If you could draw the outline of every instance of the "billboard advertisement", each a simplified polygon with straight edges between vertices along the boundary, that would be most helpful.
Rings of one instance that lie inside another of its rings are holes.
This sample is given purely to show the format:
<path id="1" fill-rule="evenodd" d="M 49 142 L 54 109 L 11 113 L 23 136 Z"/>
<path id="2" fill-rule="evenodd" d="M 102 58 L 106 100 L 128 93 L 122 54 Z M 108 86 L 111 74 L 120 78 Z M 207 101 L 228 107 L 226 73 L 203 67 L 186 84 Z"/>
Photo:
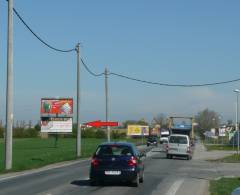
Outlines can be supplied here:
<path id="1" fill-rule="evenodd" d="M 141 135 L 148 136 L 149 134 L 149 126 L 133 125 L 128 125 L 127 134 L 129 136 L 143 136 Z"/>
<path id="2" fill-rule="evenodd" d="M 72 127 L 73 121 L 72 123 L 72 118 L 67 118 L 61 117 L 63 118 L 46 117 L 42 117 L 41 120 L 41 132 L 46 133 L 71 133 L 72 131 Z"/>
<path id="3" fill-rule="evenodd" d="M 72 116 L 73 112 L 73 99 L 71 98 L 42 98 L 41 101 L 41 116 L 64 116 L 68 117 Z"/>
<path id="4" fill-rule="evenodd" d="M 222 136 L 226 136 L 226 128 L 222 127 L 220 128 L 219 129 L 219 136 L 224 137 Z"/>

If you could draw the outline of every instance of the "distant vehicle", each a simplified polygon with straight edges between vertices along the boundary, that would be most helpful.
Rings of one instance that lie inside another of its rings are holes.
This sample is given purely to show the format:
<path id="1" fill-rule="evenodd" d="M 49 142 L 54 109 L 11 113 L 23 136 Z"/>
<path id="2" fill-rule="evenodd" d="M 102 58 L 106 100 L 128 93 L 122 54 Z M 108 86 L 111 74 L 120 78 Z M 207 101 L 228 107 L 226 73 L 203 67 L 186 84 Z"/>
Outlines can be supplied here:
<path id="1" fill-rule="evenodd" d="M 192 150 L 191 143 L 189 137 L 190 136 L 177 134 L 173 134 L 169 137 L 169 141 L 167 146 L 167 150 L 166 152 L 167 158 L 171 158 L 170 159 L 174 156 L 178 156 L 185 157 L 189 160 L 192 158 Z"/>
<path id="2" fill-rule="evenodd" d="M 153 145 L 156 146 L 158 145 L 158 138 L 155 136 L 149 136 L 147 139 L 147 146 Z"/>
<path id="3" fill-rule="evenodd" d="M 125 142 L 112 142 L 108 143 L 104 143 L 98 146 L 95 153 L 94 153 L 91 161 L 90 174 L 90 181 L 91 185 L 95 185 L 103 181 L 108 181 L 127 182 L 132 184 L 137 187 L 144 181 L 144 167 L 143 158 L 145 154 L 139 152 L 133 144 Z"/>
<path id="4" fill-rule="evenodd" d="M 165 129 L 162 129 L 160 135 L 160 144 L 162 144 L 168 142 L 168 138 L 170 134 L 169 130 Z"/>

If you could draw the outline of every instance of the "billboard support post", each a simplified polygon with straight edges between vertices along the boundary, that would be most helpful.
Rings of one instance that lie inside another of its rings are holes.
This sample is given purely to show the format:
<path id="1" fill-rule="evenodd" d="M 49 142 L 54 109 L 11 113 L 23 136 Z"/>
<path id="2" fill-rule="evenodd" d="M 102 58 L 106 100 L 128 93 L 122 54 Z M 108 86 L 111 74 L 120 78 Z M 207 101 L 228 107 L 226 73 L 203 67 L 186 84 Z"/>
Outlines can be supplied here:
<path id="1" fill-rule="evenodd" d="M 76 149 L 77 157 L 80 157 L 81 155 L 81 135 L 80 118 L 80 44 L 79 42 L 76 46 L 77 58 L 77 132 Z"/>

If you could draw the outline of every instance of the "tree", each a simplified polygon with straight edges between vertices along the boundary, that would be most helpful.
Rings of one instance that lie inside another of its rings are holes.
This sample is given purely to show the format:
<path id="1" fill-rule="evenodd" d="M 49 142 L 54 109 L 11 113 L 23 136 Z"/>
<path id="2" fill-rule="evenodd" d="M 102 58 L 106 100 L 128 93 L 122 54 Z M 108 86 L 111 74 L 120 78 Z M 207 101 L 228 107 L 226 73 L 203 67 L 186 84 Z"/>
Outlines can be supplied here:
<path id="1" fill-rule="evenodd" d="M 155 117 L 153 119 L 152 124 L 155 125 L 157 124 L 160 125 L 161 128 L 167 128 L 167 123 L 168 123 L 166 115 L 162 113 L 159 114 Z"/>
<path id="2" fill-rule="evenodd" d="M 200 133 L 201 138 L 202 137 L 205 136 L 202 134 L 206 131 L 212 129 L 210 128 L 215 128 L 219 127 L 220 121 L 220 116 L 217 112 L 210 110 L 207 108 L 202 111 L 198 112 L 198 113 L 195 117 L 195 119 L 198 124 L 198 129 Z"/>
<path id="3" fill-rule="evenodd" d="M 227 125 L 231 126 L 232 124 L 233 126 L 233 121 L 231 120 L 227 120 Z"/>
<path id="4" fill-rule="evenodd" d="M 122 123 L 123 124 L 123 128 L 127 128 L 128 125 L 148 125 L 148 122 L 145 121 L 145 119 L 139 119 L 141 120 L 136 121 L 138 120 L 128 120 Z"/>

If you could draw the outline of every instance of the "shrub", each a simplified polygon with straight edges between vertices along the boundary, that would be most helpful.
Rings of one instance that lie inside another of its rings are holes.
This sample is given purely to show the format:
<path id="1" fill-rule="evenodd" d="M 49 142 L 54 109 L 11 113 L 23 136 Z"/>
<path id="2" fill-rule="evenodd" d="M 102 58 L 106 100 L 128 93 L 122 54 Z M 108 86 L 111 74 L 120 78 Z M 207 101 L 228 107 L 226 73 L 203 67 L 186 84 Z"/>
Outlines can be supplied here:
<path id="1" fill-rule="evenodd" d="M 106 138 L 106 132 L 105 131 L 101 129 L 97 129 L 95 133 L 96 138 Z"/>
<path id="2" fill-rule="evenodd" d="M 20 127 L 16 127 L 18 128 L 14 128 L 13 131 L 13 137 L 16 138 L 29 138 L 38 137 L 38 131 L 34 128 L 25 129 Z"/>
<path id="3" fill-rule="evenodd" d="M 112 130 L 111 135 L 112 138 L 114 139 L 125 138 L 126 136 L 126 132 L 120 132 L 117 130 Z"/>
<path id="4" fill-rule="evenodd" d="M 0 138 L 3 138 L 4 136 L 4 128 L 0 127 Z"/>

